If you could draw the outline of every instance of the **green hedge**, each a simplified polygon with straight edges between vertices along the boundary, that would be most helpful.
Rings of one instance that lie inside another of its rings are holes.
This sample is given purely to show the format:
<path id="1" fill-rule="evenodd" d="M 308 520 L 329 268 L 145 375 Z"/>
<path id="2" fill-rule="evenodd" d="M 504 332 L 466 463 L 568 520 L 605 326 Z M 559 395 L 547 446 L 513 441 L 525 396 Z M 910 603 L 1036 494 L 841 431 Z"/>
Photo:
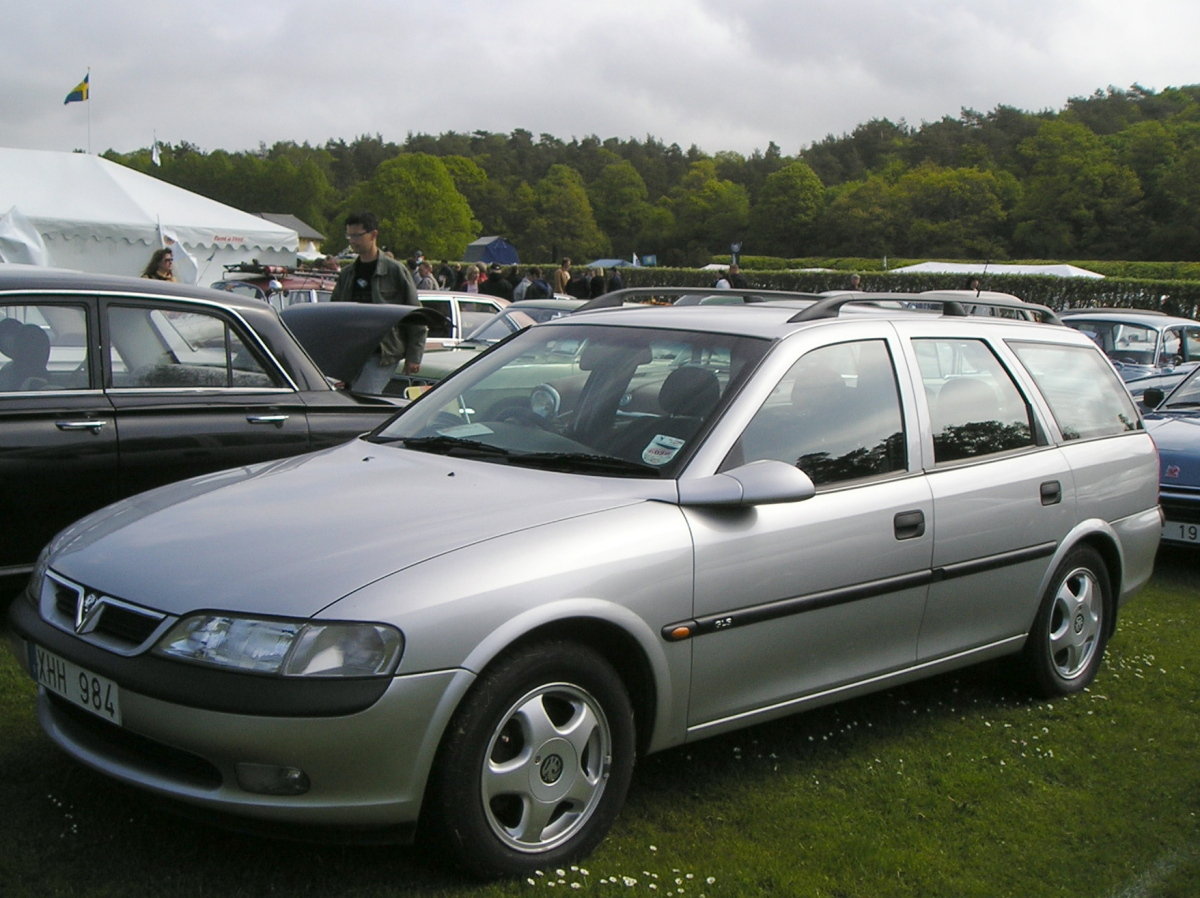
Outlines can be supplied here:
<path id="1" fill-rule="evenodd" d="M 787 259 L 774 257 L 742 255 L 739 260 L 741 268 L 759 271 L 767 271 L 812 268 L 828 268 L 843 272 L 881 272 L 924 262 L 929 259 L 914 259 L 892 258 L 885 260 L 877 258 L 833 257 L 808 257 Z M 1065 260 L 1070 264 L 1112 278 L 1171 281 L 1180 280 L 1200 280 L 1200 262 L 1160 262 Z M 996 264 L 1011 264 L 1034 265 L 1063 264 L 1064 260 L 1048 260 L 1027 259 L 1023 260 L 992 260 Z M 728 264 L 731 257 L 718 255 L 712 258 L 715 263 Z"/>
<path id="2" fill-rule="evenodd" d="M 1157 310 L 1193 318 L 1200 317 L 1200 280 L 1156 280 L 1124 277 L 1086 278 L 1068 278 L 1040 275 L 987 275 L 983 280 L 982 289 L 1007 293 L 1059 310 L 1079 306 L 1110 306 Z M 816 293 L 847 288 L 847 271 L 820 271 L 762 270 L 750 268 L 746 258 L 742 271 L 751 285 L 758 288 Z M 861 269 L 862 275 L 861 289 L 874 292 L 920 292 L 928 290 L 961 289 L 963 275 L 929 274 L 897 274 Z M 715 271 L 650 267 L 621 269 L 625 286 L 711 286 L 718 275 Z"/>

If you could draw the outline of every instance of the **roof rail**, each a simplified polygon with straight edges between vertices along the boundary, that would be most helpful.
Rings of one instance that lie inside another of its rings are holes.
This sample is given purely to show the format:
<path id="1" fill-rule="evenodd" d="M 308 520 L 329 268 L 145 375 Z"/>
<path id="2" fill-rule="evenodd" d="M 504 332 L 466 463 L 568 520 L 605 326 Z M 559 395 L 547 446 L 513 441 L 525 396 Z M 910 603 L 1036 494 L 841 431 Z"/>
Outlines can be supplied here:
<path id="1" fill-rule="evenodd" d="M 788 320 L 789 323 L 836 318 L 845 305 L 859 303 L 877 305 L 880 300 L 887 298 L 877 295 L 866 296 L 862 294 L 846 293 L 820 299 Z M 955 300 L 931 299 L 927 301 L 941 304 L 943 315 L 957 317 L 968 317 L 969 313 L 961 303 Z"/>
<path id="2" fill-rule="evenodd" d="M 948 317 L 972 317 L 966 303 L 958 298 L 942 297 L 926 294 L 871 294 L 847 292 L 821 298 L 789 319 L 790 323 L 836 318 L 844 306 L 857 303 L 872 305 L 892 301 L 903 304 L 910 302 L 941 306 L 942 315 Z M 1014 308 L 1026 308 L 1040 316 L 1045 323 L 1056 324 L 1062 323 L 1055 313 L 1047 307 L 1022 303 L 1019 307 L 990 301 L 983 299 L 969 301 L 970 305 L 987 306 L 999 309 Z M 913 311 L 920 311 L 919 307 L 914 307 Z"/>

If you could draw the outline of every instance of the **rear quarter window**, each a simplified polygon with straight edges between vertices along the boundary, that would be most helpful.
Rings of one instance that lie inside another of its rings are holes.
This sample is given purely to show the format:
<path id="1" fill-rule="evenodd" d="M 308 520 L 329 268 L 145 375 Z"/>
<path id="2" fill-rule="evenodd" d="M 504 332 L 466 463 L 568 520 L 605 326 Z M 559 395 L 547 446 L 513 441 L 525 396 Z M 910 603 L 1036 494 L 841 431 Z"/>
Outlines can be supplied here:
<path id="1" fill-rule="evenodd" d="M 1014 341 L 1009 344 L 1044 396 L 1065 439 L 1072 440 L 1111 436 L 1141 429 L 1140 418 L 1132 399 L 1109 362 L 1097 352 L 1088 347 Z"/>

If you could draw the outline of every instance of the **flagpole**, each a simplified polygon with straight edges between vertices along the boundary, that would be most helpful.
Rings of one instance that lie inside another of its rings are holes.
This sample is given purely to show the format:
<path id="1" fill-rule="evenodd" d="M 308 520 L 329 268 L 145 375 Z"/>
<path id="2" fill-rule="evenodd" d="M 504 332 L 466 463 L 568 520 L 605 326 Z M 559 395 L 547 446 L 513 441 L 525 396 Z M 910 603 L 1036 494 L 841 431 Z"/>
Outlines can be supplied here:
<path id="1" fill-rule="evenodd" d="M 90 65 L 85 76 L 88 83 L 87 111 L 88 153 L 90 156 L 92 152 L 91 141 L 91 104 Z"/>

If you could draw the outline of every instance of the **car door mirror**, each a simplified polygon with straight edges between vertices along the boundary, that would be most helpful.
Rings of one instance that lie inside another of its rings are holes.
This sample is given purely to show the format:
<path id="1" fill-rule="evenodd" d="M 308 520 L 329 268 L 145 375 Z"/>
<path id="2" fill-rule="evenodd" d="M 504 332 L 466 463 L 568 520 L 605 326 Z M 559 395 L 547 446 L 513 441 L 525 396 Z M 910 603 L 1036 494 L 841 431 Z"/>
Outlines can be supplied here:
<path id="1" fill-rule="evenodd" d="M 755 461 L 721 473 L 693 480 L 678 481 L 679 504 L 686 507 L 723 505 L 744 506 L 802 501 L 815 496 L 815 487 L 808 475 L 796 467 L 780 461 L 767 459 Z"/>
<path id="2" fill-rule="evenodd" d="M 1147 388 L 1142 395 L 1142 404 L 1145 410 L 1152 410 L 1158 407 L 1163 401 L 1165 397 L 1164 391 L 1158 388 Z"/>

